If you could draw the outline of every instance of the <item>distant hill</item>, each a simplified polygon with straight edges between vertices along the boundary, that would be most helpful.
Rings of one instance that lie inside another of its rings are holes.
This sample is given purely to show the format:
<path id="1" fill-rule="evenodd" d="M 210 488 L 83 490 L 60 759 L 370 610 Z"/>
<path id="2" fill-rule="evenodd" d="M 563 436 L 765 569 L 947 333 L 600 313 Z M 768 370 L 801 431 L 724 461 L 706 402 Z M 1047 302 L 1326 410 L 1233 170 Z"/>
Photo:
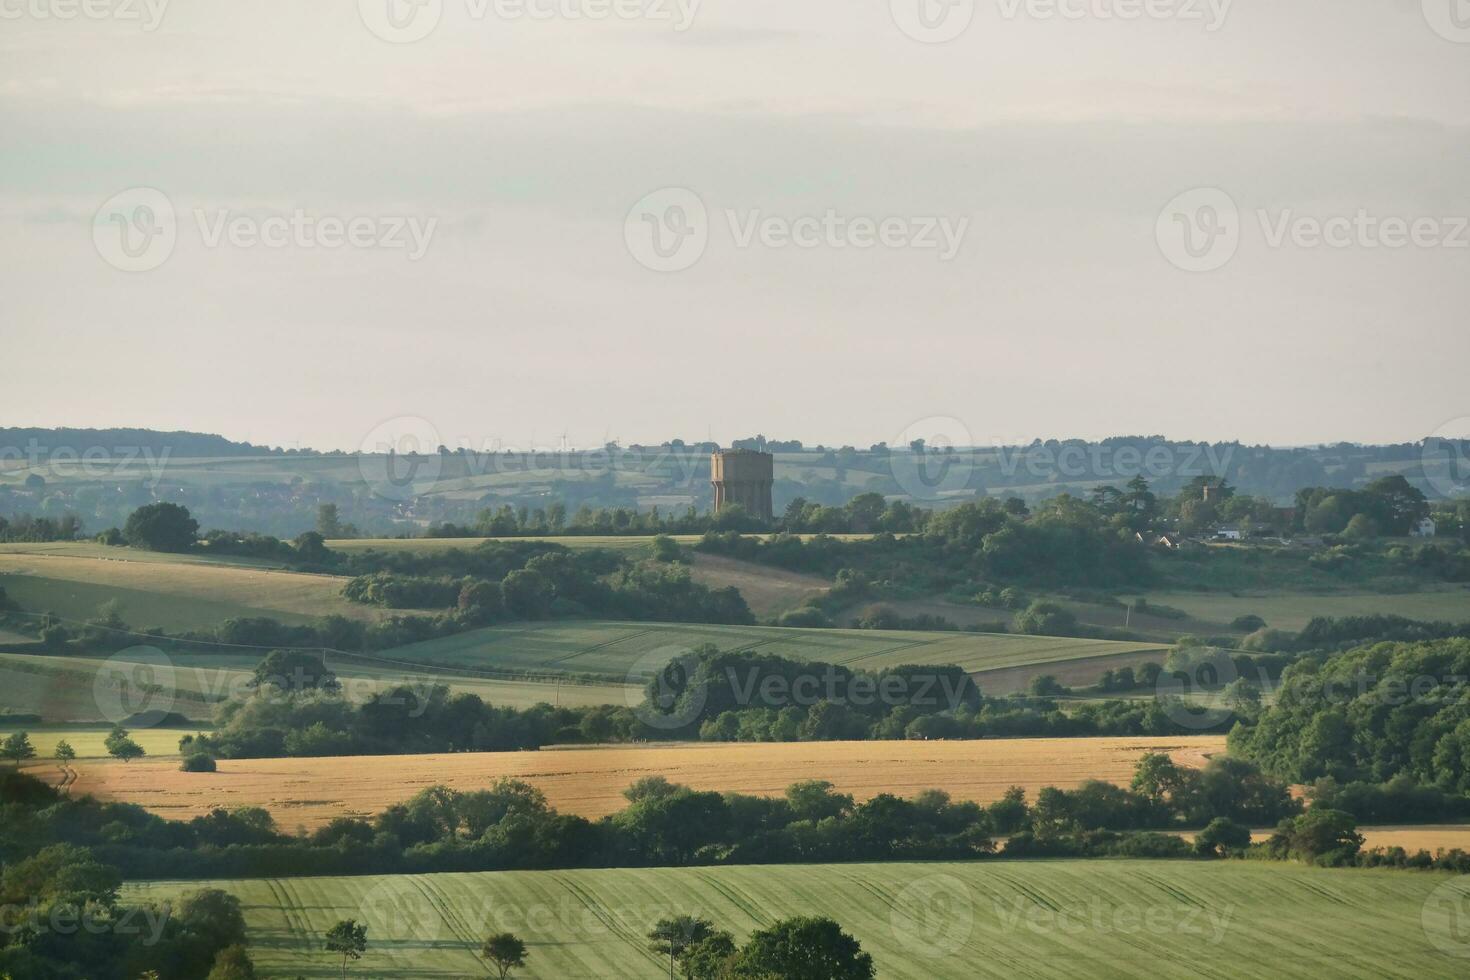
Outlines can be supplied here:
<path id="1" fill-rule="evenodd" d="M 169 458 L 194 457 L 222 457 L 275 454 L 284 453 L 281 449 L 230 440 L 215 434 L 130 428 L 0 428 L 0 459 L 25 459 L 35 456 L 48 457 L 59 451 L 68 451 L 80 455 L 90 450 L 104 449 L 109 455 L 144 454 L 159 457 L 166 451 Z"/>

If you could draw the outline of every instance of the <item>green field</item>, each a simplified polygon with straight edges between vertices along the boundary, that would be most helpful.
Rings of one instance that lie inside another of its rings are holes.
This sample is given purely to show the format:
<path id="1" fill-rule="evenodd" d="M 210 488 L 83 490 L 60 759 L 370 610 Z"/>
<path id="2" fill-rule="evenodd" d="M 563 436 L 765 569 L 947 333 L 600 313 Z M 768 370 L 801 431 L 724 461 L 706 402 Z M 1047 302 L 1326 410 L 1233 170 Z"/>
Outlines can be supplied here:
<path id="1" fill-rule="evenodd" d="M 496 975 L 475 951 L 486 934 L 513 931 L 529 945 L 528 969 L 514 975 L 527 978 L 666 977 L 668 962 L 649 952 L 644 935 L 655 919 L 672 914 L 700 914 L 743 939 L 754 929 L 795 913 L 835 917 L 873 955 L 879 977 L 906 980 L 987 977 L 1463 977 L 1465 962 L 1438 951 L 1432 939 L 1451 939 L 1451 912 L 1431 893 L 1453 879 L 1436 873 L 1316 869 L 1293 865 L 1223 862 L 997 860 L 971 863 L 877 864 L 567 871 L 140 883 L 125 888 L 125 899 L 164 900 L 203 886 L 225 888 L 243 900 L 252 954 L 265 974 L 338 977 L 338 964 L 321 949 L 325 932 L 337 919 L 354 918 L 368 925 L 368 950 L 348 976 L 382 978 L 475 977 Z"/>
<path id="2" fill-rule="evenodd" d="M 248 692 L 247 684 L 262 654 L 166 653 L 168 669 L 160 672 L 158 656 L 142 656 L 124 651 L 111 658 L 0 653 L 0 708 L 41 715 L 46 722 L 85 722 L 125 717 L 133 707 L 177 712 L 188 718 L 208 720 L 212 715 L 214 701 Z M 381 661 L 371 657 L 329 656 L 328 665 L 337 673 L 348 697 L 360 700 L 391 685 L 406 683 L 440 683 L 457 692 L 474 693 L 490 704 L 523 708 L 541 702 L 572 706 L 628 703 L 627 689 L 623 684 L 561 682 L 479 677 Z M 121 699 L 115 684 L 98 693 L 97 676 L 104 669 L 119 671 L 125 677 L 166 686 L 169 692 L 166 702 L 135 694 L 129 702 Z"/>
<path id="3" fill-rule="evenodd" d="M 66 740 L 80 759 L 109 757 L 104 742 L 111 729 L 110 725 L 74 725 L 13 725 L 0 723 L 0 738 L 17 731 L 26 731 L 37 752 L 37 760 L 53 759 L 57 741 Z M 137 727 L 128 729 L 132 739 L 143 747 L 149 757 L 178 756 L 178 741 L 182 736 L 200 731 L 198 727 L 166 727 L 148 728 Z"/>
<path id="4" fill-rule="evenodd" d="M 1157 644 L 1000 634 L 763 627 L 649 623 L 563 621 L 497 626 L 398 648 L 383 656 L 408 662 L 494 670 L 555 672 L 613 678 L 646 677 L 671 658 L 700 644 L 711 643 L 723 650 L 751 650 L 872 670 L 908 664 L 955 664 L 973 672 L 1159 650 L 1162 657 L 1164 648 Z"/>

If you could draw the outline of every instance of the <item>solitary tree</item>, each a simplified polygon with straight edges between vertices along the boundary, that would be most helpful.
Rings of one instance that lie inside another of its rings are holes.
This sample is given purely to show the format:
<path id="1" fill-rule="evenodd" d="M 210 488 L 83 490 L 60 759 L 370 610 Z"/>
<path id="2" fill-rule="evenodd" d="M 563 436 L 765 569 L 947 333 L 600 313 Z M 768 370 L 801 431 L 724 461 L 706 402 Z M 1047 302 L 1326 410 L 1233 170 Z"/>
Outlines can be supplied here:
<path id="1" fill-rule="evenodd" d="M 111 731 L 104 741 L 105 746 L 112 757 L 120 759 L 125 762 L 142 757 L 146 754 L 142 746 L 130 738 L 128 730 L 117 724 Z"/>
<path id="2" fill-rule="evenodd" d="M 155 551 L 170 552 L 181 552 L 189 549 L 196 542 L 199 526 L 186 507 L 169 502 L 161 502 L 138 508 L 128 518 L 122 532 L 129 545 Z"/>
<path id="3" fill-rule="evenodd" d="M 325 947 L 327 951 L 340 954 L 342 958 L 341 965 L 342 977 L 346 977 L 347 966 L 350 961 L 359 959 L 366 950 L 366 925 L 360 924 L 352 919 L 338 921 L 327 933 Z"/>
<path id="4" fill-rule="evenodd" d="M 712 922 L 696 916 L 681 915 L 659 920 L 648 934 L 652 951 L 669 955 L 669 977 L 674 978 L 676 962 L 683 959 L 689 949 L 712 935 L 715 931 Z"/>
<path id="5" fill-rule="evenodd" d="M 0 745 L 0 757 L 11 760 L 17 768 L 22 761 L 35 757 L 36 751 L 29 739 L 28 733 L 24 731 L 18 731 L 7 737 Z"/>
<path id="6" fill-rule="evenodd" d="M 502 980 L 508 977 L 511 970 L 524 967 L 527 954 L 526 944 L 512 933 L 498 933 L 487 938 L 482 947 L 482 955 L 495 965 Z"/>
<path id="7" fill-rule="evenodd" d="M 64 766 L 69 764 L 76 759 L 76 753 L 72 746 L 66 740 L 62 739 L 57 742 L 54 751 L 54 758 Z"/>

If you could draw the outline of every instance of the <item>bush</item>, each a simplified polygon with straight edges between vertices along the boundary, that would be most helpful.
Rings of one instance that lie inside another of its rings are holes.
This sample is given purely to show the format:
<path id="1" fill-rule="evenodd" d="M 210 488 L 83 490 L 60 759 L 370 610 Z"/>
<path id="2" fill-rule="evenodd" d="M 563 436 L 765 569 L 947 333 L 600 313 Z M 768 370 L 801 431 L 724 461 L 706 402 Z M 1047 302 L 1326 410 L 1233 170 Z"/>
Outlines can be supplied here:
<path id="1" fill-rule="evenodd" d="M 820 628 L 830 627 L 834 624 L 821 609 L 811 606 L 804 606 L 797 609 L 788 611 L 780 615 L 777 620 L 777 625 L 785 627 Z"/>
<path id="2" fill-rule="evenodd" d="M 200 752 L 184 756 L 180 765 L 180 770 L 185 772 L 210 773 L 218 771 L 215 759 L 207 753 Z"/>
<path id="3" fill-rule="evenodd" d="M 1242 632 L 1253 633 L 1266 627 L 1266 621 L 1258 615 L 1249 614 L 1235 618 L 1230 624 L 1232 629 Z"/>
<path id="4" fill-rule="evenodd" d="M 1073 635 L 1077 630 L 1077 618 L 1071 611 L 1055 603 L 1043 601 L 1035 601 L 1015 618 L 1015 631 L 1022 634 L 1062 636 Z"/>

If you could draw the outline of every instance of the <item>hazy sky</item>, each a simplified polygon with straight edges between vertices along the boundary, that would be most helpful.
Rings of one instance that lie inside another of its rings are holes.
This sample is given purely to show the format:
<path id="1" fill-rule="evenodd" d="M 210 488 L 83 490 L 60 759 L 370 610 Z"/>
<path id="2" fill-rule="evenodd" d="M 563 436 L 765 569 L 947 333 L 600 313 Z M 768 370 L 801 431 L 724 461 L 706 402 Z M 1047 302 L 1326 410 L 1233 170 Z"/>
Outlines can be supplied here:
<path id="1" fill-rule="evenodd" d="M 0 425 L 132 425 L 212 431 L 261 443 L 353 448 L 388 419 L 425 418 L 448 445 L 543 444 L 766 435 L 863 445 L 931 424 L 979 442 L 1135 433 L 1279 443 L 1412 440 L 1449 426 L 1470 433 L 1470 1 L 1430 0 L 946 0 L 420 0 L 0 0 Z"/>

